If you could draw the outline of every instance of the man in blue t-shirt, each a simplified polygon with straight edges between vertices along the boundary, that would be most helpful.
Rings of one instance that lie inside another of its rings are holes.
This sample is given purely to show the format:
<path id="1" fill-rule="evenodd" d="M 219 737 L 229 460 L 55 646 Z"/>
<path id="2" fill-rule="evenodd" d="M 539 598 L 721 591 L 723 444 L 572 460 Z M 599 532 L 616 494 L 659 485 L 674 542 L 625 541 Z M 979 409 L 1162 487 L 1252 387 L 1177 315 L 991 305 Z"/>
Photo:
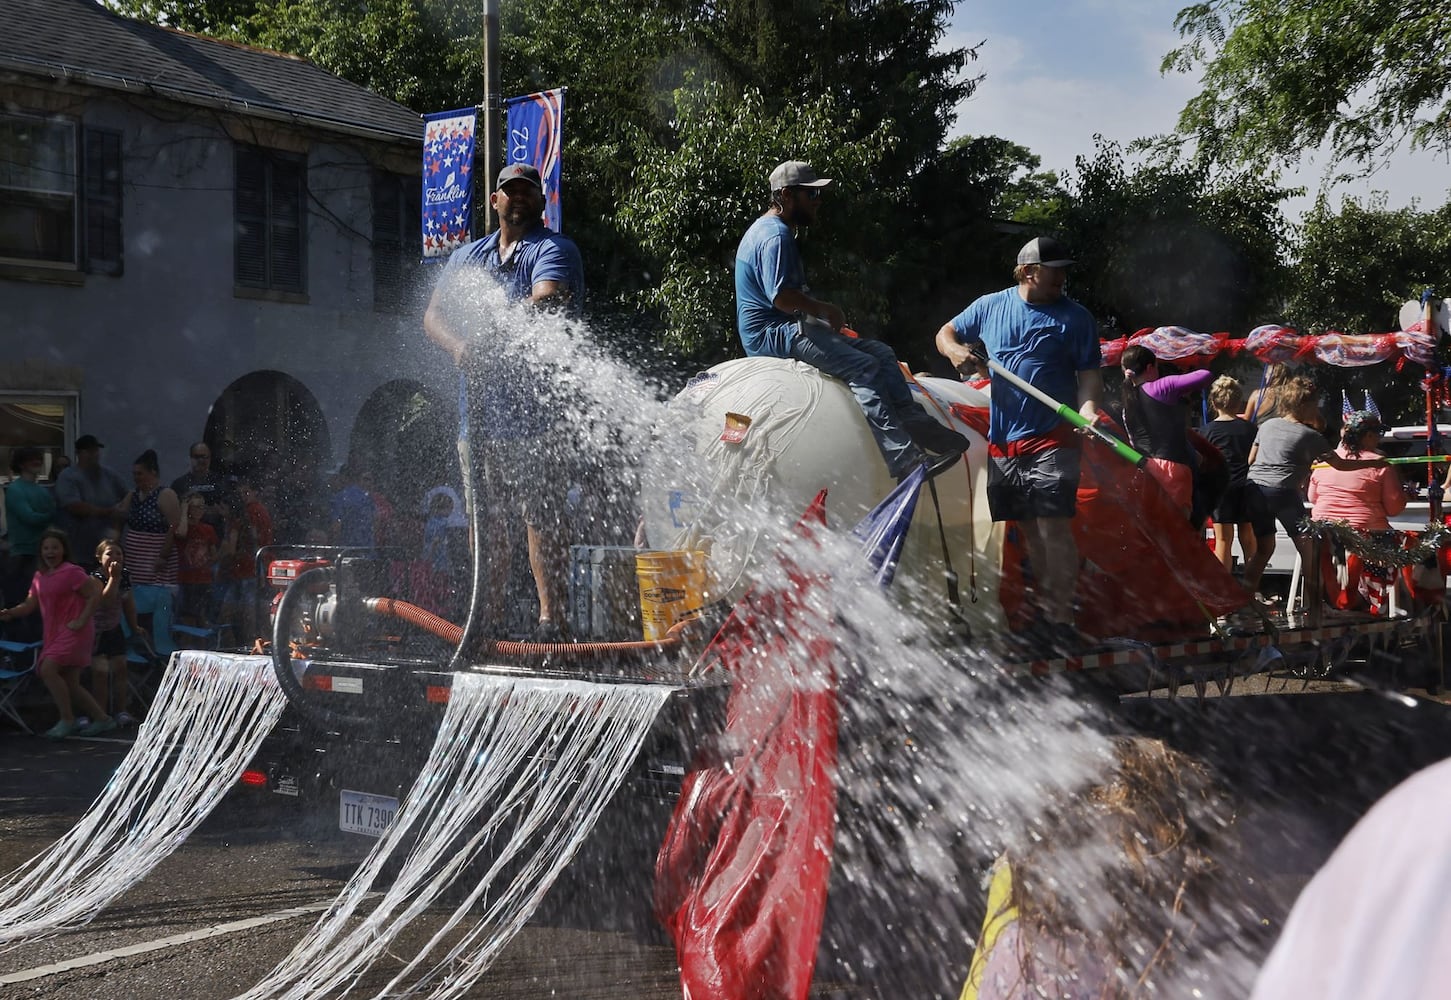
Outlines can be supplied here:
<path id="1" fill-rule="evenodd" d="M 1027 243 L 1018 254 L 1014 287 L 980 297 L 936 333 L 937 350 L 958 369 L 971 368 L 981 354 L 1060 402 L 1072 402 L 1085 418 L 1096 419 L 1102 394 L 1101 356 L 1095 321 L 1089 311 L 1065 295 L 1067 267 L 1073 263 L 1066 246 L 1054 239 L 1042 236 Z M 1052 639 L 1059 647 L 1076 643 L 1072 605 L 1078 570 L 1078 555 L 1071 528 L 1079 476 L 1079 438 L 1056 412 L 1002 379 L 993 378 L 991 390 L 988 499 L 994 521 L 1018 521 L 1039 587 L 1037 596 Z"/>
<path id="2" fill-rule="evenodd" d="M 522 511 L 531 568 L 539 603 L 539 622 L 531 638 L 544 643 L 561 639 L 560 621 L 564 608 L 564 541 L 562 533 L 564 457 L 558 454 L 563 436 L 554 433 L 554 415 L 548 399 L 541 396 L 539 374 L 531 370 L 524 345 L 500 335 L 493 343 L 463 336 L 449 316 L 460 304 L 451 300 L 467 269 L 479 268 L 500 282 L 508 299 L 531 307 L 559 309 L 572 316 L 580 315 L 584 294 L 583 264 L 579 250 L 571 240 L 547 228 L 542 221 L 544 194 L 539 172 L 530 164 L 516 163 L 502 169 L 490 201 L 500 221 L 498 230 L 453 252 L 425 313 L 424 324 L 428 336 L 471 373 L 477 387 L 477 413 L 468 414 L 469 433 L 487 445 L 484 492 L 492 512 L 501 512 L 511 507 Z M 513 520 L 496 515 L 491 522 L 501 535 L 488 543 L 491 557 L 490 609 L 496 637 L 502 637 L 511 549 L 507 532 Z"/>
<path id="3" fill-rule="evenodd" d="M 736 251 L 735 272 L 738 330 L 746 355 L 798 359 L 846 382 L 856 397 L 891 474 L 899 479 L 926 460 L 930 476 L 954 464 L 969 445 L 966 438 L 930 417 L 914 399 L 889 345 L 842 335 L 846 317 L 838 306 L 811 296 L 792 229 L 814 224 L 823 189 L 832 183 L 803 161 L 787 161 L 777 166 L 770 175 L 771 208 L 748 228 Z"/>

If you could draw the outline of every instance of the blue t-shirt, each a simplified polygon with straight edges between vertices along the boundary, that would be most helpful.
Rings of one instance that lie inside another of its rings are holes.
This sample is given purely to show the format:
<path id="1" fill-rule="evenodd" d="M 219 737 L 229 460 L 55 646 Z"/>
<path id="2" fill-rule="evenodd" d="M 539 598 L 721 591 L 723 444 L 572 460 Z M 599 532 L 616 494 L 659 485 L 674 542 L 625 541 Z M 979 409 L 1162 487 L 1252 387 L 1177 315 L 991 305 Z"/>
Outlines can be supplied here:
<path id="1" fill-rule="evenodd" d="M 806 290 L 804 270 L 794 237 L 786 223 L 775 213 L 760 216 L 748 229 L 736 250 L 735 277 L 738 331 L 747 356 L 789 357 L 789 340 L 797 325 L 797 317 L 775 307 L 774 298 L 784 289 Z"/>
<path id="2" fill-rule="evenodd" d="M 499 230 L 459 248 L 447 260 L 446 273 L 463 267 L 480 267 L 499 281 L 511 301 L 525 301 L 531 296 L 534 284 L 543 281 L 555 281 L 569 289 L 570 296 L 564 308 L 575 317 L 582 312 L 584 281 L 582 258 L 574 242 L 540 224 L 518 239 L 507 261 L 499 260 Z M 509 351 L 507 357 L 476 350 L 475 357 L 483 372 L 483 394 L 479 433 L 490 439 L 536 438 L 546 435 L 551 424 L 547 404 L 540 399 L 538 388 L 539 374 L 531 370 L 527 359 Z"/>
<path id="3" fill-rule="evenodd" d="M 1102 361 L 1095 321 L 1086 308 L 1065 296 L 1052 303 L 1029 304 L 1014 287 L 980 297 L 951 321 L 959 343 L 983 343 L 990 359 L 1065 405 L 1076 406 L 1078 397 L 1077 372 L 1100 369 Z M 1052 432 L 1061 421 L 1056 412 L 1002 380 L 993 380 L 989 438 L 997 445 Z"/>

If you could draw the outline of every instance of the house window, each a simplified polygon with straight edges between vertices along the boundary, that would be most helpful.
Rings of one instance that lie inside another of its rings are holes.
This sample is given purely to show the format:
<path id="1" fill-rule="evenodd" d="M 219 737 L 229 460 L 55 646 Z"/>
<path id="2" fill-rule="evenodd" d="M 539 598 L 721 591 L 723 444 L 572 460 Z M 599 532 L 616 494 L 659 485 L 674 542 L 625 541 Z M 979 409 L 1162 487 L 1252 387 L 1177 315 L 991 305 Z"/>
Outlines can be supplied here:
<path id="1" fill-rule="evenodd" d="M 57 460 L 67 454 L 69 444 L 77 435 L 77 397 L 74 393 L 12 392 L 0 392 L 0 468 L 5 474 L 0 481 L 6 481 L 10 478 L 11 458 L 16 449 L 27 446 L 39 447 L 46 457 L 41 479 L 47 481 L 53 480 L 57 472 Z"/>
<path id="2" fill-rule="evenodd" d="M 374 308 L 381 311 L 403 311 L 413 306 L 408 297 L 420 264 L 420 246 L 421 185 L 417 177 L 409 178 L 377 170 L 373 176 L 373 238 Z"/>
<path id="3" fill-rule="evenodd" d="M 0 259 L 34 264 L 76 267 L 77 261 L 77 132 L 74 122 L 0 113 Z"/>
<path id="4" fill-rule="evenodd" d="M 235 154 L 235 283 L 241 287 L 302 294 L 306 289 L 305 259 L 306 185 L 306 162 L 302 156 L 251 147 L 237 147 Z"/>

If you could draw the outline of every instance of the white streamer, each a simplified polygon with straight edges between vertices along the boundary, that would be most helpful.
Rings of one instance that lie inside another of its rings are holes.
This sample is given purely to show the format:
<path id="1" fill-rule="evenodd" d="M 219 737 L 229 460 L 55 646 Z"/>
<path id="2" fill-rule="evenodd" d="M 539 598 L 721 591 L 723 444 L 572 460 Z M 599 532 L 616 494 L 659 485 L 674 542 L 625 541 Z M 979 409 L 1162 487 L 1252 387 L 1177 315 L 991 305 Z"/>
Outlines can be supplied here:
<path id="1" fill-rule="evenodd" d="M 189 650 L 172 656 L 158 693 L 132 747 L 96 800 L 68 833 L 0 881 L 0 950 L 86 924 L 107 904 L 145 877 L 157 863 L 175 850 L 222 799 L 275 724 L 285 703 L 268 658 L 229 656 Z"/>
<path id="2" fill-rule="evenodd" d="M 454 678 L 449 703 L 432 752 L 393 823 L 324 916 L 269 975 L 239 1000 L 316 998 L 353 994 L 364 971 L 477 860 L 485 870 L 428 942 L 375 997 L 417 996 L 462 997 L 524 924 L 590 832 L 631 765 L 650 726 L 673 689 L 658 685 L 606 684 L 462 674 Z M 407 852 L 399 873 L 371 911 L 357 921 L 358 910 L 389 859 Z M 450 945 L 441 946 L 477 903 L 481 909 Z"/>

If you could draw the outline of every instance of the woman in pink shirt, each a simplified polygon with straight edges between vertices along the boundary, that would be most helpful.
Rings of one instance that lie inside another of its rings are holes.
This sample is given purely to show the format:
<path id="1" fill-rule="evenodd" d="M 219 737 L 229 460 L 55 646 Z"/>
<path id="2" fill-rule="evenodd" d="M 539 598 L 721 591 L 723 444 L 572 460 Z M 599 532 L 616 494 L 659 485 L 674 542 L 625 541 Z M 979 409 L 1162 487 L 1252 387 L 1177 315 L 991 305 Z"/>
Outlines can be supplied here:
<path id="1" fill-rule="evenodd" d="M 1130 345 L 1121 355 L 1121 366 L 1124 374 L 1123 399 L 1124 422 L 1132 445 L 1147 456 L 1147 471 L 1188 516 L 1192 508 L 1194 471 L 1199 461 L 1188 434 L 1188 412 L 1185 400 L 1191 393 L 1207 386 L 1215 376 L 1206 368 L 1183 374 L 1161 374 L 1157 357 L 1143 345 Z"/>
<path id="2" fill-rule="evenodd" d="M 1308 496 L 1312 506 L 1312 519 L 1344 521 L 1357 530 L 1369 532 L 1387 532 L 1392 530 L 1388 517 L 1398 514 L 1406 507 L 1407 498 L 1397 472 L 1388 466 L 1341 471 L 1331 468 L 1317 468 L 1311 473 Z M 1342 444 L 1335 450 L 1342 457 L 1350 459 L 1380 455 L 1378 449 L 1382 428 L 1378 418 L 1368 411 L 1356 411 L 1347 418 L 1342 429 Z"/>

